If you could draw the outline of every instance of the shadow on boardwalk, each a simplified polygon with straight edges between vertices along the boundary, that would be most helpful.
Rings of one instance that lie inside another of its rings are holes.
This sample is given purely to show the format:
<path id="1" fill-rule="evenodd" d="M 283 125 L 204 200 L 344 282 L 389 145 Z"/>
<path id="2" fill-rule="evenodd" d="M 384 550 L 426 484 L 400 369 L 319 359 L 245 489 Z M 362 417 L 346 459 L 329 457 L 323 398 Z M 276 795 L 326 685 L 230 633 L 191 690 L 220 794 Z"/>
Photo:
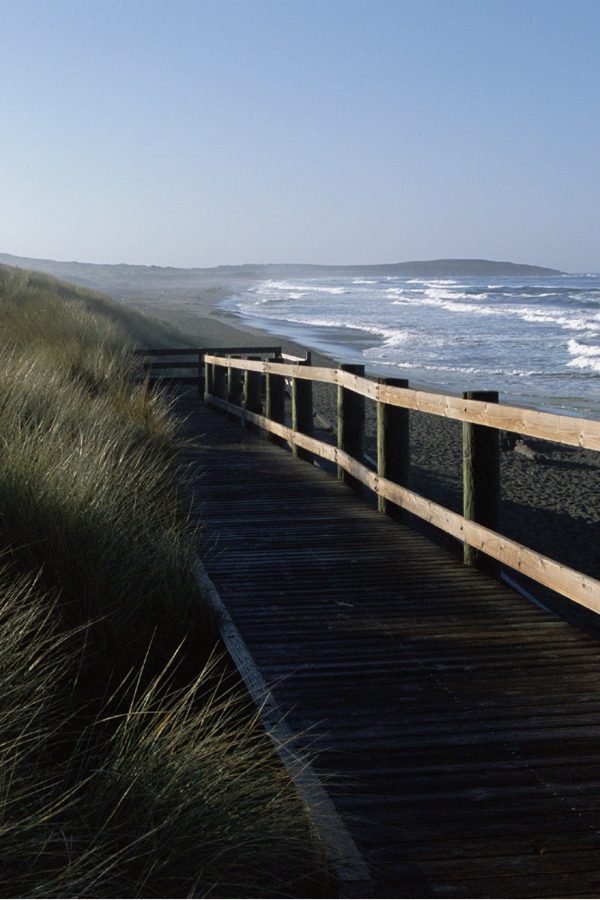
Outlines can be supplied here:
<path id="1" fill-rule="evenodd" d="M 328 781 L 336 806 L 371 868 L 379 896 L 599 896 L 600 835 L 600 645 L 592 638 L 530 604 L 499 583 L 466 568 L 440 548 L 376 512 L 335 479 L 191 399 L 184 402 L 191 434 L 203 435 L 198 448 L 186 455 L 194 481 L 195 511 L 211 548 L 205 564 L 265 680 L 275 685 L 274 693 L 293 731 L 310 729 L 311 742 L 319 751 L 318 768 Z"/>

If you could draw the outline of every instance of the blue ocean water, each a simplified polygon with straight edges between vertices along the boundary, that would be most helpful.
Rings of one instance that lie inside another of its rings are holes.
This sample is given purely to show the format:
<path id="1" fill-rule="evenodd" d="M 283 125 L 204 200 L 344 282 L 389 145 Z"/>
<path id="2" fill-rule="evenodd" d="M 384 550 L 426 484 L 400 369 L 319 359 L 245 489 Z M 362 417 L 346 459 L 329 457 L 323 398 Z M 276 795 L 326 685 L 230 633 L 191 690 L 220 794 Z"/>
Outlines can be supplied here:
<path id="1" fill-rule="evenodd" d="M 255 326 L 287 336 L 334 355 L 339 361 L 363 362 L 372 374 L 405 377 L 416 383 L 458 392 L 477 389 L 500 390 L 501 400 L 600 417 L 600 274 L 541 278 L 514 277 L 490 280 L 478 278 L 433 279 L 391 277 L 270 280 L 259 282 L 226 300 L 227 307 Z"/>

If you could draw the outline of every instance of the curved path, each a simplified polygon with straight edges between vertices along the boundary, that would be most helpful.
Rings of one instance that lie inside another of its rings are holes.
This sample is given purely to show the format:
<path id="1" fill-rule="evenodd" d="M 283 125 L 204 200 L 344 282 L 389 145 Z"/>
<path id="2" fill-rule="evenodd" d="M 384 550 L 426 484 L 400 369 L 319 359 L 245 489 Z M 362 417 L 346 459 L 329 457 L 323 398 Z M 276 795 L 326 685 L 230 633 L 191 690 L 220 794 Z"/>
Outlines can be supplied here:
<path id="1" fill-rule="evenodd" d="M 186 455 L 194 485 L 196 515 L 205 529 L 205 565 L 255 661 L 295 732 L 309 730 L 311 747 L 319 751 L 317 766 L 345 823 L 369 865 L 379 896 L 533 897 L 600 896 L 600 645 L 592 638 L 525 601 L 507 587 L 465 567 L 439 547 L 375 511 L 348 488 L 317 467 L 301 461 L 190 397 L 184 404 L 189 430 L 199 445 Z"/>

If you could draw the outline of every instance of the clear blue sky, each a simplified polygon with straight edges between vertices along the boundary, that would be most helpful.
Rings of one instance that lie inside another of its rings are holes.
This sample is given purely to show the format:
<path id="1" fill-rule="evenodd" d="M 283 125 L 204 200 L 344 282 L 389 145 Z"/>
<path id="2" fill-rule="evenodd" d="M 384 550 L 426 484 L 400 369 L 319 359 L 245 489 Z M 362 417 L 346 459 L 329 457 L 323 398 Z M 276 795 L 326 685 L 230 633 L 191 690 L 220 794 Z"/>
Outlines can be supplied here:
<path id="1" fill-rule="evenodd" d="M 482 257 L 538 263 L 575 271 L 600 271 L 600 2 L 596 0 L 315 0 L 0 0 L 0 251 L 49 258 L 191 266 L 249 262 L 383 262 L 440 257 Z"/>

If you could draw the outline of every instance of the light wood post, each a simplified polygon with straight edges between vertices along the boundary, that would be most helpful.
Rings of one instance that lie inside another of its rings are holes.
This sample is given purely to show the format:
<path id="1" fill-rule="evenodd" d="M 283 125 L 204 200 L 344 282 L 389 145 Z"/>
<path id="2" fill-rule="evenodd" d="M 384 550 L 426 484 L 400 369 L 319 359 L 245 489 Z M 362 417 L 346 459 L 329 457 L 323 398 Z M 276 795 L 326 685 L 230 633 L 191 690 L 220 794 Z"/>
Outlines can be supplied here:
<path id="1" fill-rule="evenodd" d="M 364 397 L 358 395 L 342 386 L 338 386 L 338 447 L 362 463 L 364 456 L 364 430 L 365 412 Z M 338 479 L 359 490 L 359 482 L 345 471 L 342 467 L 338 465 Z M 365 368 L 363 364 L 345 364 L 340 366 L 341 370 L 364 377 Z"/>
<path id="2" fill-rule="evenodd" d="M 314 432 L 313 427 L 313 401 L 312 382 L 302 379 L 292 378 L 291 391 L 292 421 L 292 429 L 312 438 Z M 292 444 L 292 454 L 300 459 L 311 462 L 313 461 L 313 454 L 301 447 Z M 311 366 L 312 358 L 308 351 L 306 361 L 298 364 Z"/>
<path id="3" fill-rule="evenodd" d="M 265 382 L 265 417 L 281 424 L 285 424 L 285 380 L 283 376 L 267 372 Z M 285 445 L 285 440 L 273 434 L 269 433 L 268 437 L 270 441 L 281 445 Z M 276 363 L 283 361 L 279 353 L 272 361 Z"/>
<path id="4" fill-rule="evenodd" d="M 408 487 L 410 475 L 409 414 L 408 409 L 377 402 L 377 468 L 378 476 L 394 482 L 404 487 Z M 378 495 L 378 511 L 399 519 L 406 518 L 402 508 Z M 385 385 L 402 388 L 409 388 L 408 379 L 388 378 L 379 378 L 378 383 Z"/>
<path id="5" fill-rule="evenodd" d="M 260 414 L 262 410 L 261 385 L 261 372 L 246 370 L 244 373 L 243 407 L 250 412 Z M 259 356 L 248 356 L 248 360 L 260 360 Z M 253 425 L 246 420 L 245 427 L 251 429 Z"/>
<path id="6" fill-rule="evenodd" d="M 465 518 L 496 531 L 499 525 L 500 501 L 499 431 L 495 429 L 471 423 L 463 422 L 463 514 Z M 497 576 L 499 571 L 498 563 L 479 550 L 477 550 L 465 543 L 463 556 L 466 565 L 473 566 Z M 498 403 L 498 391 L 473 391 L 463 393 L 464 399 Z"/>

